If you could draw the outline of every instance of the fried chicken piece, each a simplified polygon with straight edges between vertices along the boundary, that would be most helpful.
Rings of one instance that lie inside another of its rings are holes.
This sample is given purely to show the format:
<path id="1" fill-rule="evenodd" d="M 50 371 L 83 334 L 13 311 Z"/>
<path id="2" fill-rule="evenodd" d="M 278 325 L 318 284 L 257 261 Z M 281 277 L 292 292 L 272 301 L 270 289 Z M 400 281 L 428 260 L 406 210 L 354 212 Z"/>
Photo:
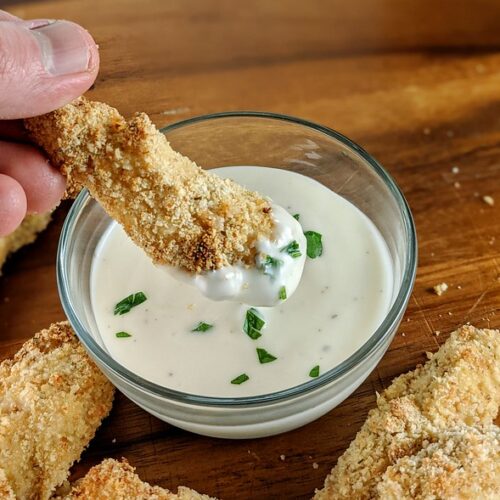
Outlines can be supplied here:
<path id="1" fill-rule="evenodd" d="M 46 115 L 25 120 L 25 126 L 34 142 L 44 149 L 53 165 L 57 166 L 67 178 L 70 195 L 85 186 L 111 217 L 119 222 L 133 241 L 145 251 L 155 263 L 171 265 L 192 272 L 202 272 L 241 262 L 254 266 L 256 240 L 259 236 L 271 238 L 274 226 L 269 202 L 256 193 L 249 191 L 230 180 L 225 180 L 202 169 L 189 159 L 174 151 L 162 133 L 158 131 L 145 113 L 138 114 L 128 122 L 113 108 L 105 104 L 79 98 L 74 102 Z"/>
<path id="2" fill-rule="evenodd" d="M 500 403 L 500 332 L 495 330 L 480 330 L 470 326 L 464 326 L 452 333 L 448 340 L 426 364 L 397 378 L 377 399 L 377 408 L 370 411 L 362 428 L 326 479 L 324 488 L 316 492 L 315 499 L 362 499 L 377 498 L 377 485 L 388 468 L 404 457 L 417 455 L 428 441 L 451 428 L 472 425 L 480 426 L 491 425 L 497 414 Z"/>
<path id="3" fill-rule="evenodd" d="M 500 499 L 500 430 L 496 425 L 484 429 L 466 426 L 455 428 L 441 432 L 423 445 L 422 449 L 412 456 L 405 456 L 387 468 L 376 488 L 377 497 L 388 500 L 417 500 L 441 498 L 466 499 Z"/>
<path id="4" fill-rule="evenodd" d="M 157 486 L 152 486 L 140 479 L 135 470 L 124 458 L 121 462 L 113 459 L 105 459 L 104 461 L 90 469 L 85 477 L 75 483 L 68 495 L 60 498 L 66 500 L 88 499 L 97 500 L 123 500 L 127 499 L 142 500 L 212 500 L 209 496 L 200 494 L 195 491 L 185 487 L 179 487 L 176 494 Z"/>
<path id="5" fill-rule="evenodd" d="M 9 235 L 4 237 L 0 237 L 0 276 L 2 267 L 8 256 L 22 247 L 33 242 L 36 238 L 38 234 L 46 228 L 50 221 L 51 216 L 49 212 L 44 214 L 30 214 L 26 216 L 21 224 L 14 232 Z"/>
<path id="6" fill-rule="evenodd" d="M 10 488 L 18 499 L 48 499 L 55 487 L 67 478 L 69 468 L 79 457 L 93 437 L 103 418 L 107 416 L 111 408 L 114 388 L 88 356 L 67 322 L 59 322 L 36 334 L 34 338 L 26 342 L 14 357 L 0 363 L 0 491 Z M 1 477 L 6 478 L 5 487 Z"/>

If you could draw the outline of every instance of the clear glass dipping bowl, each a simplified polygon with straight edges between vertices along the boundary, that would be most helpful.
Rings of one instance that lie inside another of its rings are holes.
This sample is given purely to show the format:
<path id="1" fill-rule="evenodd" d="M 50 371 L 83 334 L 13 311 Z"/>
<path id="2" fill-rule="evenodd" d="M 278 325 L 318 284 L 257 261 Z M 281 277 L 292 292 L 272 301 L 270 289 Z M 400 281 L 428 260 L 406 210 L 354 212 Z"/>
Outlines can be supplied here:
<path id="1" fill-rule="evenodd" d="M 63 228 L 58 249 L 57 274 L 60 297 L 67 317 L 90 355 L 117 388 L 146 411 L 171 424 L 199 434 L 227 438 L 247 438 L 268 436 L 294 429 L 322 416 L 344 400 L 365 380 L 384 354 L 394 336 L 406 308 L 415 279 L 417 255 L 415 227 L 409 208 L 399 188 L 385 170 L 364 150 L 342 135 L 330 129 L 295 118 L 267 113 L 235 112 L 202 116 L 170 125 L 162 130 L 174 148 L 206 168 L 242 165 L 254 165 L 292 170 L 316 179 L 354 204 L 374 222 L 387 243 L 394 267 L 394 293 L 391 307 L 383 322 L 364 345 L 338 366 L 305 383 L 282 391 L 253 397 L 219 398 L 182 393 L 152 383 L 131 372 L 114 360 L 105 349 L 97 329 L 90 298 L 90 271 L 94 250 L 111 220 L 86 191 L 80 194 L 70 210 Z"/>

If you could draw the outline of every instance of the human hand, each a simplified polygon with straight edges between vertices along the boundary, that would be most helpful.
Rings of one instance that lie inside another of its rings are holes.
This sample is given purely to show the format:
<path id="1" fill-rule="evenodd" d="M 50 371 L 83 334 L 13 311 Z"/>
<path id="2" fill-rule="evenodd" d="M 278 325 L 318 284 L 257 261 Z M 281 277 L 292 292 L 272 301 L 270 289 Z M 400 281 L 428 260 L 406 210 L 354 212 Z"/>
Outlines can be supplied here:
<path id="1" fill-rule="evenodd" d="M 59 172 L 51 166 L 40 151 L 27 143 L 23 135 L 21 123 L 16 120 L 46 113 L 65 105 L 86 91 L 93 83 L 97 75 L 99 64 L 98 49 L 90 34 L 78 25 L 68 21 L 40 20 L 25 21 L 0 10 L 0 237 L 9 234 L 21 223 L 27 212 L 46 212 L 55 207 L 65 191 L 65 181 Z"/>

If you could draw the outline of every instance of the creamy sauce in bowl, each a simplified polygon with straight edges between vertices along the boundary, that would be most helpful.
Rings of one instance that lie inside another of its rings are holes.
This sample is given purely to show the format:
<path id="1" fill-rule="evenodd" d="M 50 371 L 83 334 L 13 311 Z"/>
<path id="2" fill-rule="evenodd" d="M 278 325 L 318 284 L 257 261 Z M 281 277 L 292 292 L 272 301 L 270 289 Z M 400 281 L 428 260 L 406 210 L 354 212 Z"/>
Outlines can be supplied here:
<path id="1" fill-rule="evenodd" d="M 393 275 L 392 262 L 385 242 L 371 221 L 351 203 L 314 180 L 289 171 L 259 167 L 226 167 L 214 171 L 268 196 L 291 215 L 298 214 L 300 225 L 295 226 L 294 233 L 286 237 L 297 241 L 305 264 L 300 282 L 294 294 L 285 300 L 279 294 L 276 307 L 257 307 L 231 301 L 208 299 L 189 283 L 182 282 L 155 266 L 144 253 L 131 242 L 118 224 L 112 223 L 97 247 L 91 271 L 91 293 L 93 310 L 103 344 L 111 356 L 128 369 L 146 379 L 171 389 L 204 396 L 237 397 L 270 393 L 297 385 L 336 366 L 351 355 L 367 341 L 382 321 L 391 306 L 393 291 Z M 295 230 L 301 226 L 303 231 L 313 231 L 322 234 L 323 254 L 313 259 L 305 257 L 305 238 Z M 114 314 L 115 307 L 123 298 L 142 291 L 146 299 L 122 315 Z M 281 245 L 273 249 L 266 248 L 264 253 L 281 258 Z"/>

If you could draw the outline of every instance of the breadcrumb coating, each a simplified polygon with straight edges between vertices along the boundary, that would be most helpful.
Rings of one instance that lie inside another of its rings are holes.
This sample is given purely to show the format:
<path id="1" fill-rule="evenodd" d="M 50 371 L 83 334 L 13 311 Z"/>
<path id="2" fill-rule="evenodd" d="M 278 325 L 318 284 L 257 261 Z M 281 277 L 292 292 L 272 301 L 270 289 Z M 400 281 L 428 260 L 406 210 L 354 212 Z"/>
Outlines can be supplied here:
<path id="1" fill-rule="evenodd" d="M 16 498 L 13 491 L 8 482 L 4 472 L 1 468 L 0 471 L 0 498 L 3 500 L 16 500 Z"/>
<path id="2" fill-rule="evenodd" d="M 146 482 L 141 481 L 134 468 L 130 466 L 126 459 L 121 460 L 107 459 L 90 469 L 84 478 L 76 482 L 68 495 L 58 498 L 66 500 L 88 499 L 97 500 L 123 500 L 127 499 L 142 500 L 212 500 L 209 496 L 200 494 L 195 491 L 185 487 L 179 487 L 176 494 L 157 486 L 152 486 Z"/>
<path id="3" fill-rule="evenodd" d="M 158 131 L 145 113 L 137 114 L 127 122 L 114 107 L 81 98 L 49 114 L 25 120 L 25 126 L 34 142 L 44 149 L 53 165 L 57 166 L 68 179 L 68 194 L 75 194 L 84 185 L 111 217 L 118 221 L 135 243 L 143 249 L 155 263 L 172 265 L 190 272 L 202 272 L 241 262 L 254 266 L 256 241 L 260 236 L 271 238 L 274 226 L 269 201 L 229 180 L 225 180 L 200 168 L 193 162 L 172 149 L 164 135 Z"/>
<path id="4" fill-rule="evenodd" d="M 416 467 L 414 474 L 404 480 L 394 472 L 405 457 L 410 461 L 425 455 L 429 443 L 436 443 L 427 451 L 438 459 L 440 449 L 455 460 L 464 459 L 461 467 L 470 471 L 469 476 L 463 475 L 464 481 L 475 474 L 490 473 L 481 460 L 476 460 L 473 454 L 459 453 L 462 445 L 458 444 L 459 436 L 470 438 L 484 426 L 491 426 L 497 414 L 500 403 L 500 332 L 496 330 L 482 330 L 466 325 L 451 334 L 450 338 L 426 364 L 397 378 L 377 399 L 377 407 L 369 412 L 366 422 L 326 479 L 324 488 L 316 492 L 315 499 L 358 499 L 387 498 L 379 494 L 377 488 L 383 477 L 393 478 L 387 488 L 395 488 L 394 482 L 401 478 L 401 490 L 411 497 L 411 488 L 418 488 L 425 472 L 424 467 Z M 454 428 L 455 452 L 445 450 L 446 433 Z M 452 484 L 458 477 L 450 470 L 442 475 L 442 481 L 448 481 L 450 490 L 456 487 Z M 481 482 L 477 481 L 469 486 L 480 488 Z M 421 498 L 441 498 L 436 494 Z M 476 432 L 469 426 L 476 426 Z M 490 439 L 483 436 L 488 443 Z"/>
<path id="5" fill-rule="evenodd" d="M 59 322 L 38 333 L 23 345 L 14 358 L 3 361 L 0 365 L 0 493 L 9 487 L 18 499 L 48 499 L 55 488 L 67 478 L 69 468 L 79 457 L 93 437 L 103 418 L 107 416 L 111 408 L 114 388 L 90 359 L 66 322 Z M 2 478 L 6 478 L 5 487 Z"/>
<path id="6" fill-rule="evenodd" d="M 24 219 L 20 226 L 12 233 L 9 235 L 4 237 L 0 237 L 0 276 L 2 267 L 9 255 L 24 246 L 33 242 L 36 238 L 38 234 L 46 228 L 50 221 L 51 216 L 49 212 L 44 214 L 28 214 Z"/>
<path id="7" fill-rule="evenodd" d="M 496 426 L 491 426 L 484 429 L 465 426 L 454 429 L 446 430 L 430 438 L 416 454 L 403 457 L 387 468 L 376 488 L 377 497 L 389 500 L 416 500 L 444 498 L 451 499 L 500 499 L 500 429 Z"/>

